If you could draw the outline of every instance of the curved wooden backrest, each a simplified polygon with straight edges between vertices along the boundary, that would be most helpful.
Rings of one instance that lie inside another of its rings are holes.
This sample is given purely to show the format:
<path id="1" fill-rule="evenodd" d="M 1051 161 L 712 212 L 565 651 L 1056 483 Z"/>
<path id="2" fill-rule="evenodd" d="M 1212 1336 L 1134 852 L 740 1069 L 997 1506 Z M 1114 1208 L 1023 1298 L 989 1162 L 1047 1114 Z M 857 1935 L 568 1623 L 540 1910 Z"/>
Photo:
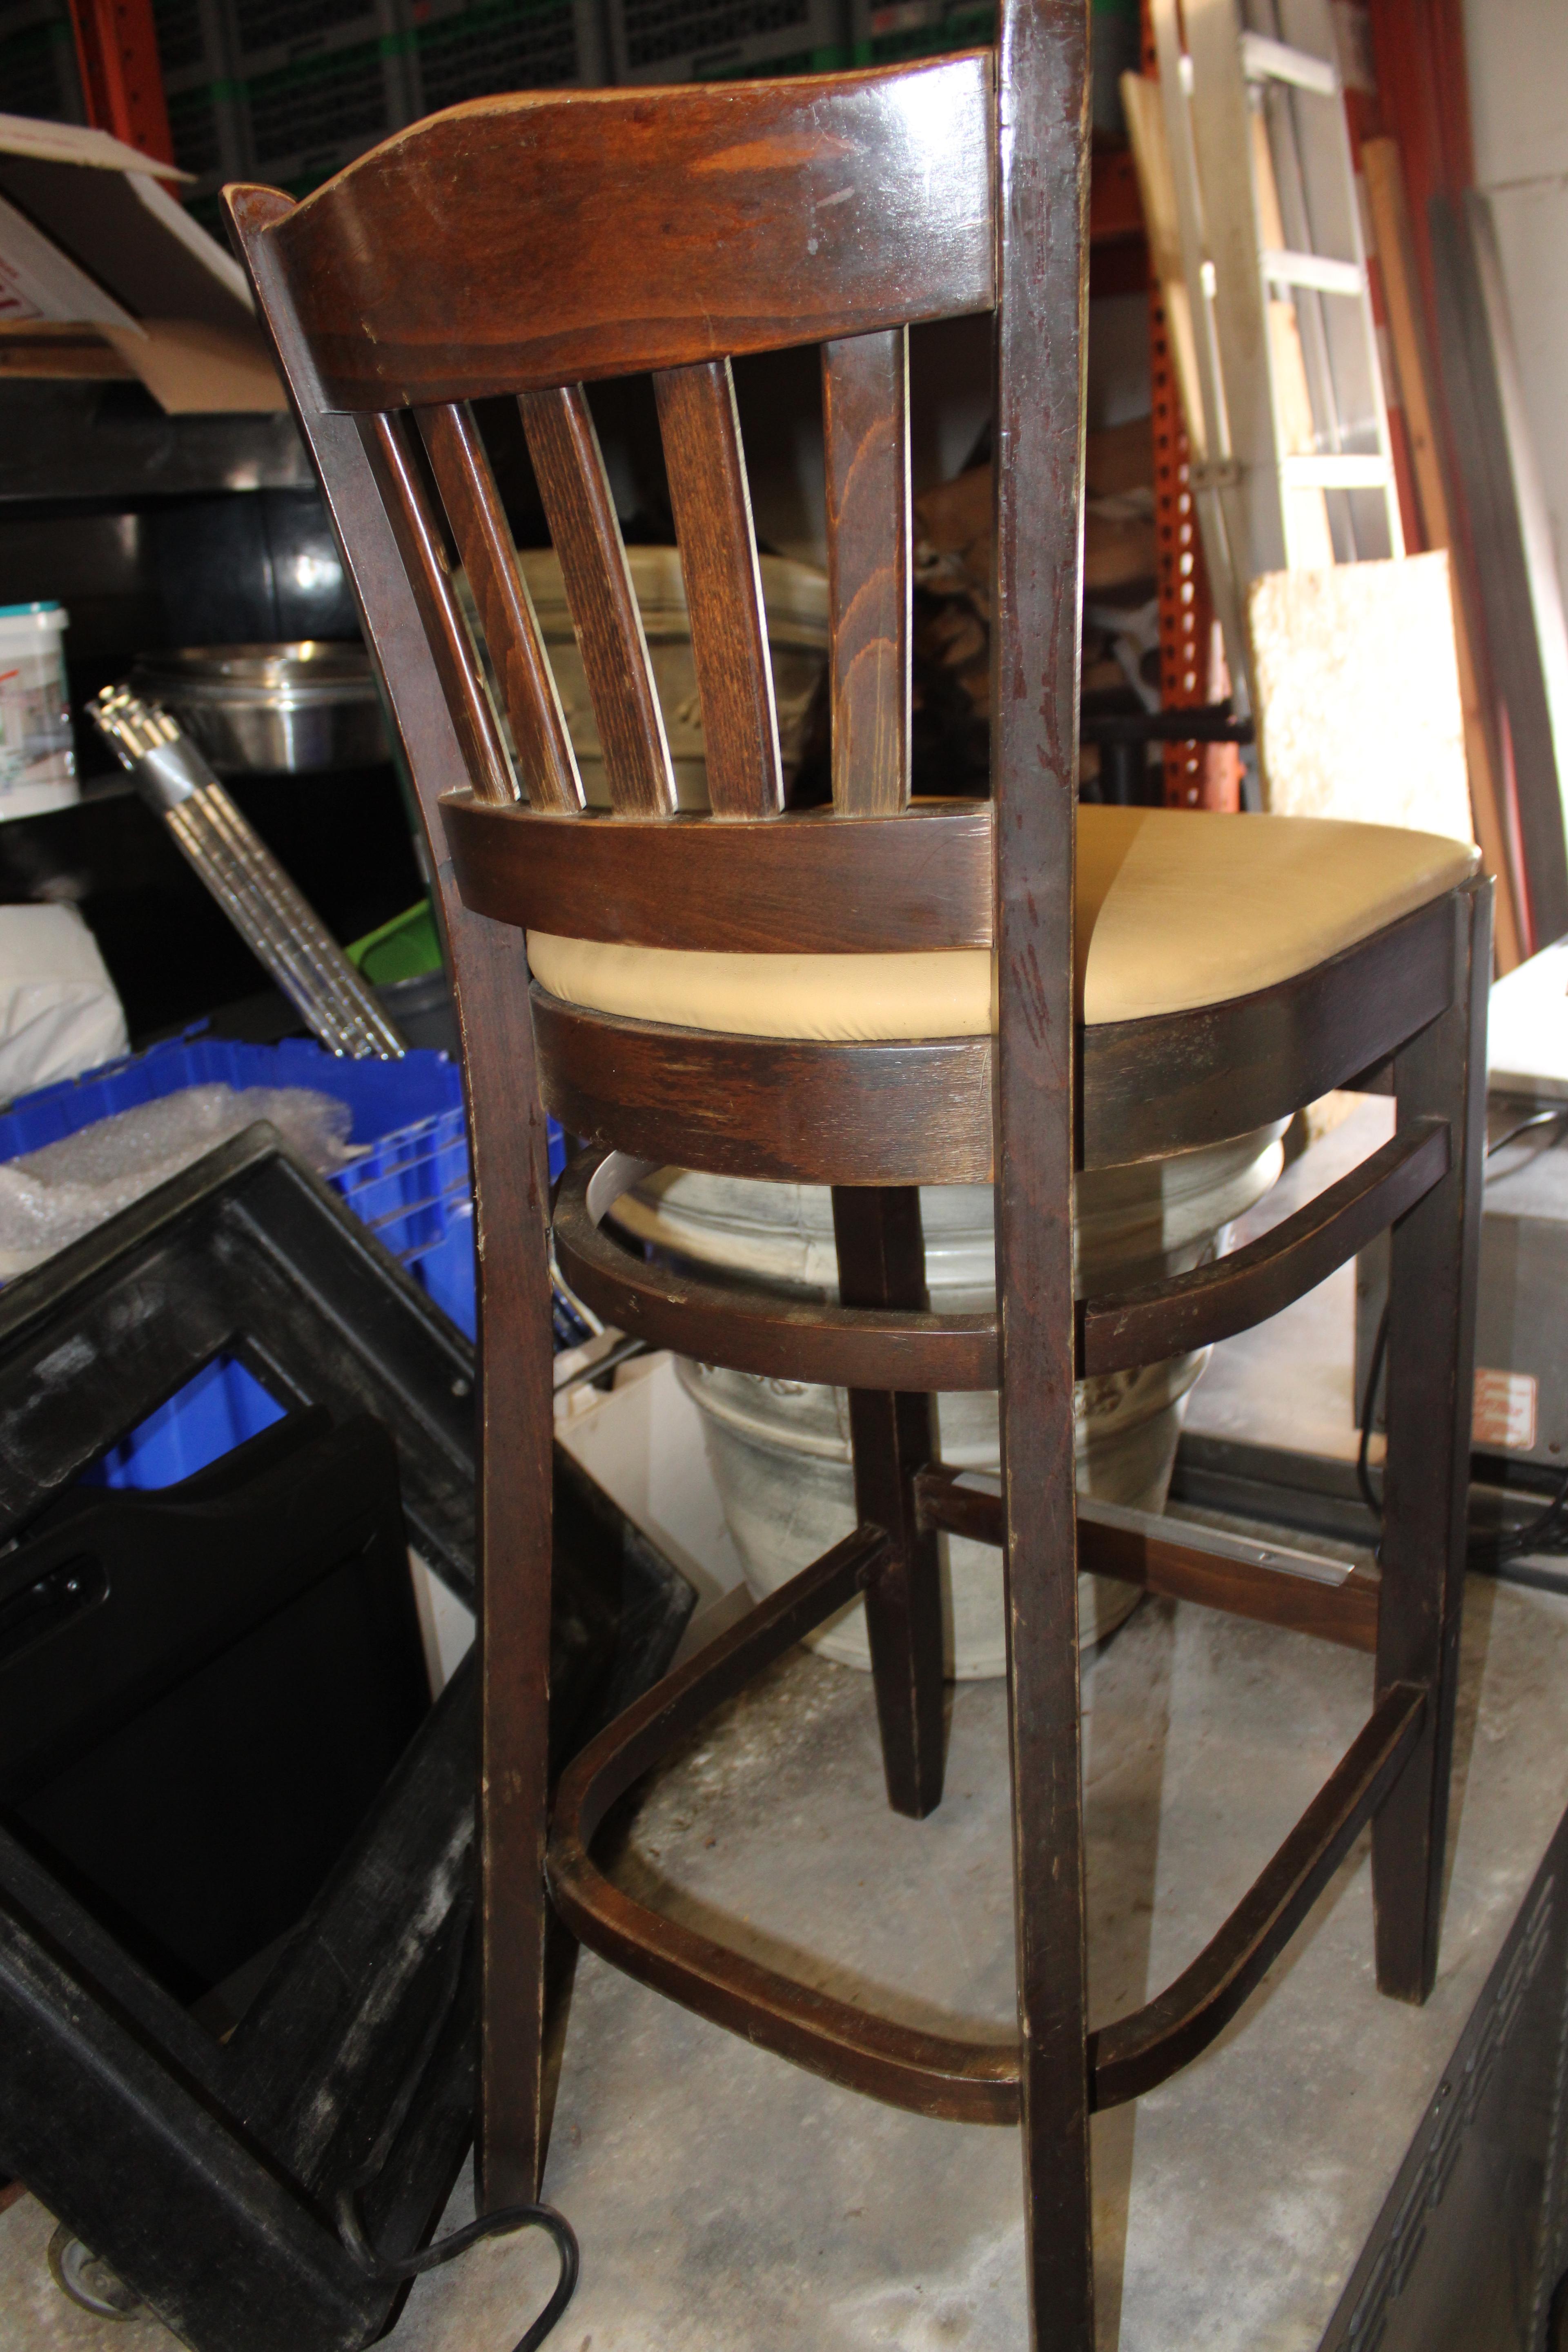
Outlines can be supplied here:
<path id="1" fill-rule="evenodd" d="M 899 69 L 664 91 L 527 93 L 452 108 L 378 147 L 297 206 L 259 188 L 227 191 L 232 216 L 298 398 L 321 415 L 353 415 L 399 544 L 478 809 L 579 815 L 584 790 L 541 635 L 470 401 L 502 391 L 516 394 L 582 653 L 615 815 L 647 822 L 675 814 L 674 768 L 584 382 L 611 373 L 652 370 L 692 635 L 713 815 L 729 820 L 778 816 L 784 788 L 761 582 L 730 357 L 816 340 L 823 345 L 835 811 L 843 815 L 893 817 L 910 802 L 910 594 L 909 323 L 994 307 L 997 278 L 997 111 L 992 54 L 978 52 Z M 635 904 L 606 916 L 602 857 L 579 876 L 556 864 L 558 927 L 639 938 Z M 921 944 L 956 944 L 980 935 L 968 881 L 950 924 L 924 922 Z M 493 686 L 488 688 L 451 578 L 453 555 L 467 572 Z M 469 871 L 492 865 L 502 839 L 485 824 L 466 834 Z M 874 895 L 882 836 L 858 843 Z M 668 894 L 652 937 L 670 936 Z"/>

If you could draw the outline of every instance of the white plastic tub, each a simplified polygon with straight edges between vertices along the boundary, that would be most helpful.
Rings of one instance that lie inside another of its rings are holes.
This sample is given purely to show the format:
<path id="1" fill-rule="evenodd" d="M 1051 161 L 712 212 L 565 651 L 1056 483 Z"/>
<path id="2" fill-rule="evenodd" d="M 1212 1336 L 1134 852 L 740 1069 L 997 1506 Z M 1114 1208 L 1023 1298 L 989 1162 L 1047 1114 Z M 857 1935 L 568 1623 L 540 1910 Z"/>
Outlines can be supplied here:
<path id="1" fill-rule="evenodd" d="M 79 798 L 62 642 L 68 617 L 58 603 L 37 603 L 0 607 L 0 820 L 33 815 L 69 804 Z"/>

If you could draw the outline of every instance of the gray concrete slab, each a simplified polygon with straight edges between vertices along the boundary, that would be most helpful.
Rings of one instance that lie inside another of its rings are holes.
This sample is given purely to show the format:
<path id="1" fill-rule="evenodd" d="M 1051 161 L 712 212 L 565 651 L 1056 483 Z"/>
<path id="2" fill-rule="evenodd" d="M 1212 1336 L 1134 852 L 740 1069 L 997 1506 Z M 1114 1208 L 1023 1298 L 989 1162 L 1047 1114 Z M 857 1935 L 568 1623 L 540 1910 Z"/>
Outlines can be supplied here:
<path id="1" fill-rule="evenodd" d="M 1568 1795 L 1568 1602 L 1470 1580 L 1452 1858 L 1438 1989 L 1424 2011 L 1384 2001 L 1373 1988 L 1365 1841 L 1348 1860 L 1287 1956 L 1211 2053 L 1155 2095 L 1094 2126 L 1102 2345 L 1129 2352 L 1312 2352 Z M 584 1958 L 574 1992 L 546 2187 L 582 2236 L 584 2283 L 557 2339 L 566 2352 L 1015 2352 L 1024 2340 L 1020 2179 L 1015 2135 L 929 2122 L 871 2105 L 753 2050 Z M 718 1720 L 645 1794 L 617 1869 L 673 1910 L 816 1982 L 906 2018 L 1006 2035 L 1013 2004 L 1003 1693 L 995 1684 L 954 1692 L 946 1800 L 923 1825 L 885 1810 L 868 1683 L 854 1673 L 800 1653 Z M 1185 1606 L 1147 1602 L 1090 1669 L 1086 1690 L 1093 2016 L 1104 2021 L 1170 1979 L 1237 1899 L 1360 1725 L 1371 1695 L 1366 1659 Z M 547 2291 L 551 2258 L 541 2244 L 486 2246 L 416 2287 L 391 2343 L 399 2352 L 502 2352 Z M 0 2219 L 0 2345 L 146 2352 L 169 2338 L 153 2324 L 100 2325 L 64 2305 L 42 2268 L 47 2219 L 26 2200 Z"/>

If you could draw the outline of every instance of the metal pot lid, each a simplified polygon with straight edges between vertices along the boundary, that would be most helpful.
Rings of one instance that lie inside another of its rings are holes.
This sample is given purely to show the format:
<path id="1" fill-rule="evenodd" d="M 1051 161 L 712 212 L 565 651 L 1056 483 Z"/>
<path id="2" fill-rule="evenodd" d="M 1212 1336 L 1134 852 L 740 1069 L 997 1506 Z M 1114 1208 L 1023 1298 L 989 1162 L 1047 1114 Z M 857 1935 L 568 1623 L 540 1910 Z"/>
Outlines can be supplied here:
<path id="1" fill-rule="evenodd" d="M 138 656 L 132 677 L 139 692 L 178 704 L 212 703 L 276 709 L 327 704 L 374 702 L 377 694 L 368 656 L 362 644 L 306 639 L 290 643 L 182 648 Z"/>

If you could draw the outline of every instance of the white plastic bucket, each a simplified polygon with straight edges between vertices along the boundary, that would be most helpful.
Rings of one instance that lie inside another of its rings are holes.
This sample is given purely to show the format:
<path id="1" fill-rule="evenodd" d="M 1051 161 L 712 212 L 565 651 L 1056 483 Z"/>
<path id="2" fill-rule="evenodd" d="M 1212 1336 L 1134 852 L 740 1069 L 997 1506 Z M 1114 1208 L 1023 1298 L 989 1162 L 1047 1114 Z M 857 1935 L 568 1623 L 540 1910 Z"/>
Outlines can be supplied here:
<path id="1" fill-rule="evenodd" d="M 678 1360 L 678 1376 L 701 1412 L 708 1454 L 749 1589 L 761 1599 L 850 1531 L 854 1522 L 847 1400 L 843 1391 Z M 1268 1191 L 1281 1168 L 1280 1127 L 1272 1126 L 1212 1147 L 1079 1177 L 1074 1200 L 1075 1263 L 1080 1292 L 1107 1292 L 1188 1269 L 1215 1256 L 1227 1227 Z M 616 1206 L 615 1218 L 637 1239 L 686 1264 L 780 1290 L 832 1297 L 837 1289 L 830 1197 L 825 1189 L 666 1170 L 643 1181 Z M 1187 1396 L 1208 1359 L 1200 1349 L 1152 1366 L 1079 1382 L 1074 1399 L 1079 1491 L 1147 1510 L 1163 1509 Z M 927 1277 L 932 1307 L 947 1312 L 984 1311 L 994 1303 L 994 1242 L 990 1186 L 921 1188 Z M 1005 1669 L 1001 1556 L 993 1549 L 952 1537 L 942 1540 L 944 1628 L 948 1672 L 961 1681 L 996 1675 Z M 995 1395 L 979 1393 L 942 1395 L 935 1402 L 941 1457 L 950 1467 L 995 1470 L 1000 1457 Z M 1089 1575 L 1079 1579 L 1080 1634 L 1086 1644 L 1104 1637 L 1136 1602 L 1137 1588 Z M 812 1638 L 828 1657 L 867 1669 L 870 1665 L 863 1608 L 858 1603 Z"/>
<path id="2" fill-rule="evenodd" d="M 37 603 L 0 607 L 0 821 L 36 814 L 73 803 L 79 798 L 62 642 L 68 616 L 58 603 Z"/>

